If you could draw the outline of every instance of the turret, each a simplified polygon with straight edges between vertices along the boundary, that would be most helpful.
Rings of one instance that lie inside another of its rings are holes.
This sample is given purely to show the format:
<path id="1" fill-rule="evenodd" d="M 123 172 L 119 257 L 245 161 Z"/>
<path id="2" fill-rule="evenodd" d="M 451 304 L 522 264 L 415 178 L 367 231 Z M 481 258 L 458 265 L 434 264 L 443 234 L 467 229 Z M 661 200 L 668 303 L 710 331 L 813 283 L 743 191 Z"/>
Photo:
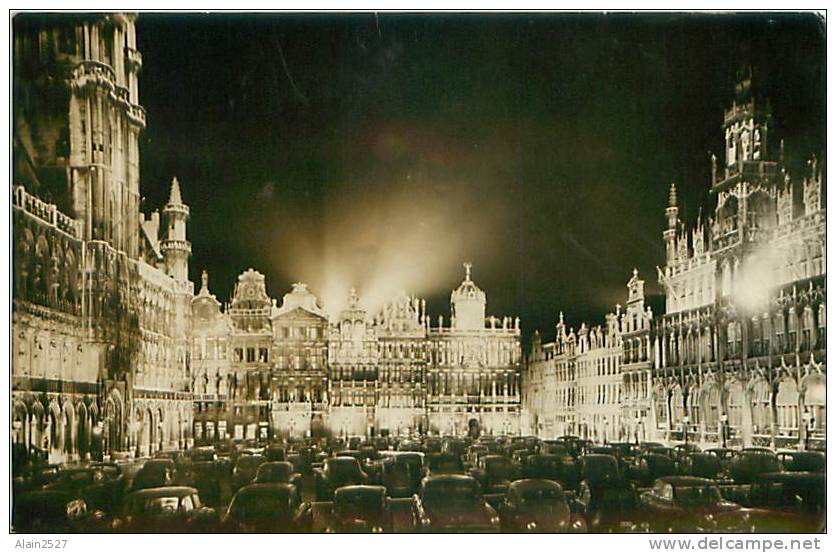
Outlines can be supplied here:
<path id="1" fill-rule="evenodd" d="M 666 259 L 668 264 L 671 264 L 676 258 L 677 253 L 676 248 L 676 236 L 678 217 L 677 195 L 675 183 L 671 183 L 669 190 L 669 201 L 666 210 L 667 227 L 663 233 L 663 237 L 666 247 Z"/>
<path id="2" fill-rule="evenodd" d="M 471 279 L 472 263 L 464 263 L 466 272 L 465 279 L 457 289 L 451 294 L 452 324 L 453 328 L 467 330 L 483 329 L 485 325 L 486 295 Z"/>
<path id="3" fill-rule="evenodd" d="M 184 282 L 188 280 L 188 260 L 191 253 L 191 244 L 186 238 L 186 225 L 189 215 L 189 208 L 182 201 L 178 179 L 175 176 L 172 180 L 169 199 L 163 210 L 165 229 L 165 234 L 161 242 L 161 249 L 165 262 L 166 273 L 178 281 Z"/>

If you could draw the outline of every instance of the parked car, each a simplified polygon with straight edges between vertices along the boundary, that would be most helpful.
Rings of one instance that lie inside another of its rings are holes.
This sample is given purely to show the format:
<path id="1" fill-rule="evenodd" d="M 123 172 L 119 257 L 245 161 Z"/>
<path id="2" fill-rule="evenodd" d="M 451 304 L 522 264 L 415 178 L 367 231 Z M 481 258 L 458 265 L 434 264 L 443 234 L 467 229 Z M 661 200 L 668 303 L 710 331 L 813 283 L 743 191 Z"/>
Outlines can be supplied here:
<path id="1" fill-rule="evenodd" d="M 464 474 L 465 470 L 460 457 L 451 454 L 441 453 L 428 455 L 427 460 L 426 475 L 453 474 Z"/>
<path id="2" fill-rule="evenodd" d="M 232 480 L 231 484 L 233 492 L 252 482 L 256 475 L 259 467 L 266 462 L 266 458 L 262 455 L 258 454 L 248 454 L 239 456 L 232 473 Z"/>
<path id="3" fill-rule="evenodd" d="M 89 512 L 85 501 L 75 494 L 60 490 L 33 490 L 22 494 L 14 499 L 12 506 L 12 530 L 17 533 L 51 534 L 58 533 L 101 532 L 109 528 L 99 512 Z"/>
<path id="4" fill-rule="evenodd" d="M 586 454 L 581 457 L 579 461 L 579 467 L 581 480 L 591 484 L 596 484 L 620 480 L 622 477 L 618 461 L 614 456 L 606 454 Z"/>
<path id="5" fill-rule="evenodd" d="M 692 453 L 681 458 L 679 462 L 679 470 L 682 475 L 686 475 L 712 479 L 718 478 L 723 471 L 723 466 L 719 457 L 710 453 L 701 452 L 699 453 Z"/>
<path id="6" fill-rule="evenodd" d="M 756 480 L 758 476 L 762 474 L 781 471 L 783 468 L 781 462 L 773 451 L 763 448 L 746 448 L 732 459 L 728 469 L 730 476 L 736 484 L 750 484 Z"/>
<path id="7" fill-rule="evenodd" d="M 393 531 L 393 516 L 389 503 L 386 490 L 383 486 L 365 485 L 351 485 L 338 488 L 334 494 L 334 499 L 332 511 L 333 522 L 326 530 L 327 532 L 348 533 L 388 533 Z"/>
<path id="8" fill-rule="evenodd" d="M 264 455 L 267 461 L 276 462 L 286 461 L 286 450 L 282 445 L 273 444 L 266 447 L 264 451 Z"/>
<path id="9" fill-rule="evenodd" d="M 154 488 L 173 485 L 175 480 L 176 468 L 174 461 L 167 458 L 159 458 L 146 461 L 140 469 L 135 475 L 131 486 L 130 491 L 135 491 L 143 489 Z"/>
<path id="10" fill-rule="evenodd" d="M 97 510 L 114 516 L 120 508 L 125 490 L 125 484 L 121 469 L 118 465 L 107 463 L 95 463 L 90 465 L 60 469 L 57 478 L 40 488 L 46 490 L 57 490 L 66 492 L 76 497 L 84 499 L 88 510 L 93 511 Z"/>
<path id="11" fill-rule="evenodd" d="M 355 485 L 366 484 L 370 481 L 368 475 L 363 471 L 359 462 L 355 457 L 337 457 L 326 459 L 322 468 L 314 468 L 315 488 L 316 497 L 318 501 L 329 501 L 333 499 L 334 493 L 337 488 L 348 485 Z"/>
<path id="12" fill-rule="evenodd" d="M 643 518 L 641 522 L 647 530 L 654 532 L 696 533 L 707 532 L 724 532 L 737 530 L 745 521 L 740 505 L 724 499 L 714 481 L 708 479 L 690 476 L 668 476 L 657 480 L 650 491 L 642 493 L 639 500 Z M 720 514 L 725 515 L 718 520 Z"/>
<path id="13" fill-rule="evenodd" d="M 507 457 L 496 455 L 488 455 L 481 458 L 477 467 L 470 471 L 470 475 L 477 479 L 481 484 L 483 492 L 487 494 L 505 493 L 510 483 L 521 478 L 521 471 L 518 465 L 509 460 Z"/>
<path id="14" fill-rule="evenodd" d="M 546 533 L 586 533 L 586 524 L 583 518 L 572 514 L 563 489 L 558 483 L 551 480 L 523 479 L 511 483 L 503 500 L 499 505 L 497 510 L 499 514 L 503 531 L 517 533 L 529 532 Z"/>
<path id="15" fill-rule="evenodd" d="M 573 509 L 575 513 L 583 515 L 589 532 L 600 533 L 625 532 L 633 528 L 640 515 L 638 511 L 638 496 L 635 485 L 631 482 L 623 479 L 585 480 L 581 482 L 576 497 L 573 502 Z"/>
<path id="16" fill-rule="evenodd" d="M 826 531 L 826 484 L 824 472 L 780 472 L 761 474 L 751 486 L 746 504 L 749 519 L 748 523 L 752 531 L 771 533 L 817 533 Z"/>
<path id="17" fill-rule="evenodd" d="M 311 532 L 313 517 L 311 505 L 301 500 L 301 496 L 294 485 L 286 483 L 254 483 L 243 486 L 234 494 L 220 527 L 224 532 L 261 533 L 287 533 Z"/>
<path id="18" fill-rule="evenodd" d="M 284 483 L 293 484 L 301 494 L 303 478 L 301 474 L 295 471 L 293 465 L 288 462 L 269 461 L 261 464 L 257 469 L 256 475 L 252 483 Z"/>
<path id="19" fill-rule="evenodd" d="M 197 489 L 201 498 L 205 504 L 216 508 L 220 505 L 221 499 L 221 480 L 229 477 L 229 475 L 217 461 L 197 461 L 192 463 L 191 472 L 191 478 L 189 485 Z"/>
<path id="20" fill-rule="evenodd" d="M 410 497 L 417 492 L 422 475 L 421 468 L 402 461 L 396 457 L 391 457 L 383 464 L 377 479 L 380 484 L 384 486 L 387 492 L 390 497 Z"/>
<path id="21" fill-rule="evenodd" d="M 676 464 L 672 458 L 662 454 L 646 452 L 640 455 L 629 468 L 629 477 L 640 487 L 650 487 L 659 477 L 671 476 L 676 474 Z"/>
<path id="22" fill-rule="evenodd" d="M 523 477 L 529 479 L 544 479 L 556 481 L 566 490 L 575 490 L 580 480 L 579 475 L 578 466 L 572 458 L 567 455 L 561 456 L 553 454 L 540 454 L 527 457 L 526 464 L 523 468 Z"/>
<path id="23" fill-rule="evenodd" d="M 777 454 L 778 459 L 782 462 L 783 470 L 794 472 L 826 472 L 826 457 L 824 453 L 819 451 L 784 451 Z"/>
<path id="24" fill-rule="evenodd" d="M 123 517 L 114 521 L 113 527 L 121 531 L 131 533 L 204 533 L 216 530 L 218 519 L 215 509 L 203 505 L 196 488 L 185 486 L 165 486 L 154 488 L 142 489 L 130 493 L 126 498 Z"/>
<path id="25" fill-rule="evenodd" d="M 418 531 L 429 532 L 483 532 L 494 533 L 500 531 L 500 519 L 496 511 L 485 501 L 478 481 L 470 476 L 453 474 L 424 477 L 418 494 L 414 497 L 413 514 L 415 527 Z"/>

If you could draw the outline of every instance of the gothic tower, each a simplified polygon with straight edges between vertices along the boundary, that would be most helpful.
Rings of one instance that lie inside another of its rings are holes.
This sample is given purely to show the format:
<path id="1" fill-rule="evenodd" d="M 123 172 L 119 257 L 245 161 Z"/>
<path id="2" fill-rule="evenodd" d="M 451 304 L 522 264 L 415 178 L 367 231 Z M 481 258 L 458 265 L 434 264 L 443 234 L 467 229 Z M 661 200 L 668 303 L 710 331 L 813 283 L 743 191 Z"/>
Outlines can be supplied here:
<path id="1" fill-rule="evenodd" d="M 165 228 L 165 234 L 161 242 L 161 250 L 165 260 L 165 269 L 167 274 L 176 280 L 182 282 L 188 281 L 188 259 L 191 253 L 191 245 L 186 236 L 186 223 L 189 216 L 189 208 L 182 201 L 178 179 L 174 177 L 171 184 L 170 195 L 168 202 L 163 209 L 163 213 Z"/>
<path id="2" fill-rule="evenodd" d="M 15 122 L 13 145 L 14 181 L 79 221 L 83 239 L 105 241 L 136 259 L 139 247 L 139 157 L 138 136 L 145 126 L 145 112 L 139 104 L 138 77 L 143 60 L 136 49 L 135 16 L 123 14 L 19 14 L 14 17 L 15 79 L 14 86 Z"/>

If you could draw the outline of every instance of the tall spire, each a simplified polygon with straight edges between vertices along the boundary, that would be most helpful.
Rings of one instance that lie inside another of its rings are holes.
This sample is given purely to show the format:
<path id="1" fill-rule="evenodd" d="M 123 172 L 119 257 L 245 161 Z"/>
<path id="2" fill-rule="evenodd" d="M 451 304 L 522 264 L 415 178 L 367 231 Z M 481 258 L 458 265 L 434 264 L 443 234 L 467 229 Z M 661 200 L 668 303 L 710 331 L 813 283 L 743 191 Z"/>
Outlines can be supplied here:
<path id="1" fill-rule="evenodd" d="M 470 262 L 465 262 L 463 265 L 466 271 L 465 281 L 471 281 L 471 277 L 472 263 Z"/>
<path id="2" fill-rule="evenodd" d="M 181 193 L 180 191 L 179 182 L 176 176 L 172 178 L 171 184 L 170 193 L 168 204 L 171 205 L 181 205 L 182 203 Z"/>
<path id="3" fill-rule="evenodd" d="M 675 183 L 671 183 L 669 190 L 669 203 L 668 207 L 677 207 L 677 194 L 676 187 Z"/>

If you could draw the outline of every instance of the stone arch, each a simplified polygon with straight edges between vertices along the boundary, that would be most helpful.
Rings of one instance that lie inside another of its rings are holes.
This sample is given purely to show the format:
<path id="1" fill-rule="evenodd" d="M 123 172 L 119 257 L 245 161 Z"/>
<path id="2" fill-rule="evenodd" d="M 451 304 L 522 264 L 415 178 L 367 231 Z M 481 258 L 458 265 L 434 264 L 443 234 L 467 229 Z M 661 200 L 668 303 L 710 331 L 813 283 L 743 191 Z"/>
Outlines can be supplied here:
<path id="1" fill-rule="evenodd" d="M 14 287 L 15 285 L 14 297 L 27 298 L 31 290 L 32 267 L 34 248 L 34 238 L 30 229 L 24 228 L 20 233 L 20 238 L 17 243 L 14 256 L 15 274 Z"/>
<path id="2" fill-rule="evenodd" d="M 124 406 L 121 394 L 119 390 L 114 388 L 111 392 L 109 397 L 105 405 L 104 420 L 107 443 L 109 450 L 114 451 L 121 450 L 123 446 Z"/>
<path id="3" fill-rule="evenodd" d="M 654 388 L 653 397 L 654 412 L 659 429 L 667 429 L 669 421 L 669 396 L 667 391 L 663 385 L 660 383 Z"/>
<path id="4" fill-rule="evenodd" d="M 48 242 L 44 235 L 40 234 L 36 240 L 35 245 L 35 252 L 33 272 L 32 291 L 36 299 L 44 299 L 47 295 L 49 286 L 48 277 L 50 255 Z"/>
<path id="5" fill-rule="evenodd" d="M 84 402 L 80 401 L 77 406 L 76 410 L 77 426 L 76 434 L 77 450 L 80 457 L 84 459 L 89 451 L 90 437 L 88 426 L 88 410 Z"/>
<path id="6" fill-rule="evenodd" d="M 75 422 L 76 415 L 75 410 L 70 399 L 63 402 L 62 413 L 62 431 L 63 435 L 62 439 L 63 451 L 67 456 L 71 456 L 75 454 L 77 449 L 76 443 L 77 437 Z"/>
<path id="7" fill-rule="evenodd" d="M 12 444 L 21 444 L 28 447 L 29 429 L 29 412 L 24 403 L 20 400 L 16 400 L 13 405 L 12 412 Z"/>
<path id="8" fill-rule="evenodd" d="M 708 431 L 713 432 L 718 431 L 720 420 L 721 396 L 719 387 L 713 379 L 709 379 L 703 385 L 700 392 L 700 403 L 703 415 L 703 423 Z"/>
<path id="9" fill-rule="evenodd" d="M 756 228 L 765 229 L 769 229 L 775 226 L 777 219 L 775 202 L 767 193 L 762 190 L 758 190 L 749 195 L 746 202 L 746 206 L 749 223 Z"/>
<path id="10" fill-rule="evenodd" d="M 670 387 L 670 403 L 671 423 L 672 429 L 683 423 L 684 409 L 683 403 L 684 399 L 683 390 L 679 383 L 677 383 Z"/>
<path id="11" fill-rule="evenodd" d="M 43 441 L 49 436 L 46 432 L 46 426 L 47 418 L 42 402 L 35 400 L 32 406 L 30 428 L 30 445 L 46 452 L 48 444 Z"/>
<path id="12" fill-rule="evenodd" d="M 799 424 L 799 399 L 798 386 L 793 378 L 786 376 L 779 381 L 775 400 L 777 423 L 781 434 L 789 435 L 798 430 Z"/>
<path id="13" fill-rule="evenodd" d="M 748 394 L 750 401 L 752 428 L 753 435 L 763 435 L 768 434 L 772 423 L 771 396 L 771 387 L 769 382 L 763 377 L 758 377 L 751 381 L 748 387 Z"/>
<path id="14" fill-rule="evenodd" d="M 742 428 L 744 421 L 744 413 L 747 404 L 744 384 L 739 380 L 735 378 L 727 381 L 725 385 L 726 411 L 728 418 L 729 425 L 736 428 Z"/>
<path id="15" fill-rule="evenodd" d="M 805 411 L 812 417 L 811 423 L 814 433 L 824 433 L 826 426 L 826 377 L 823 373 L 813 372 L 806 376 L 801 382 L 801 389 Z"/>
<path id="16" fill-rule="evenodd" d="M 62 412 L 56 400 L 52 400 L 49 405 L 47 416 L 47 427 L 49 439 L 50 451 L 59 452 L 63 450 L 63 421 Z"/>

